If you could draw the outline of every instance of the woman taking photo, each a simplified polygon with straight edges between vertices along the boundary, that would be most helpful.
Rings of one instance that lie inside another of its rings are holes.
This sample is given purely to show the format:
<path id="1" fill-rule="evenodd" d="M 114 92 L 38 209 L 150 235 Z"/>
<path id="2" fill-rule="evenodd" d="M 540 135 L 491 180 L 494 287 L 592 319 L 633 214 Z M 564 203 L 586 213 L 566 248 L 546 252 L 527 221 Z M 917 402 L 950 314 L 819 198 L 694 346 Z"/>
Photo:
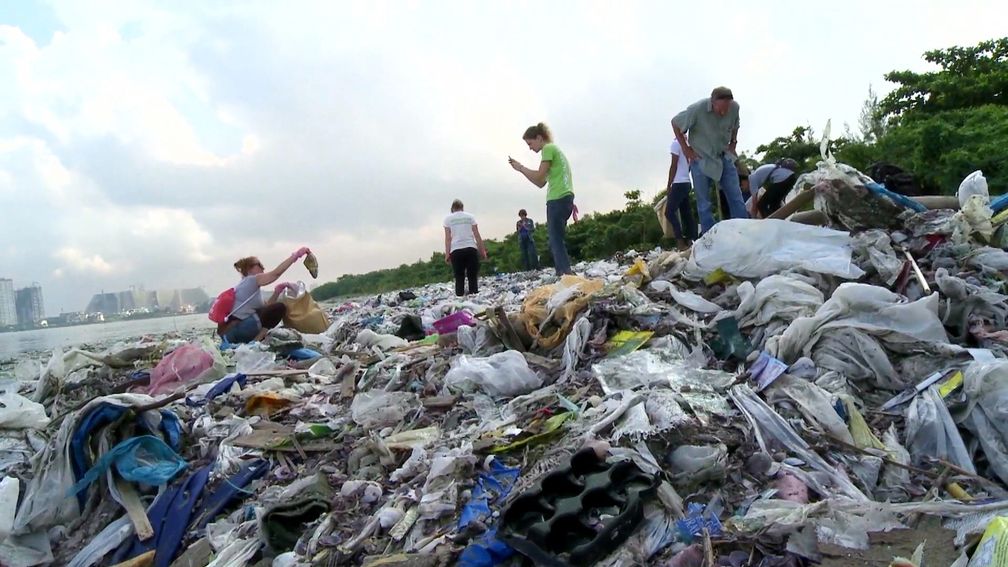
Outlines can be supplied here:
<path id="1" fill-rule="evenodd" d="M 463 203 L 456 198 L 451 205 L 451 214 L 446 217 L 443 224 L 445 236 L 445 250 L 446 262 L 452 266 L 455 280 L 455 292 L 457 296 L 465 296 L 465 284 L 468 279 L 468 293 L 473 294 L 478 293 L 478 284 L 479 258 L 487 259 L 486 250 L 475 219 L 472 215 L 465 213 Z"/>
<path id="2" fill-rule="evenodd" d="M 525 130 L 523 139 L 531 150 L 541 154 L 541 162 L 537 170 L 530 169 L 509 156 L 509 164 L 537 187 L 547 187 L 547 212 L 546 216 L 549 245 L 553 257 L 555 269 L 558 276 L 572 274 L 565 238 L 566 234 L 566 225 L 574 209 L 574 196 L 571 171 L 569 164 L 565 156 L 553 142 L 551 133 L 545 124 L 539 123 Z"/>
<path id="3" fill-rule="evenodd" d="M 264 339 L 268 330 L 279 325 L 286 313 L 286 306 L 278 301 L 279 297 L 292 284 L 282 283 L 276 286 L 272 295 L 267 302 L 263 300 L 260 288 L 272 284 L 299 259 L 309 253 L 308 247 L 302 247 L 272 270 L 266 273 L 260 260 L 255 256 L 243 258 L 234 263 L 234 268 L 242 274 L 242 280 L 234 287 L 235 295 L 234 306 L 226 321 L 218 326 L 218 334 L 232 344 L 246 343 Z"/>

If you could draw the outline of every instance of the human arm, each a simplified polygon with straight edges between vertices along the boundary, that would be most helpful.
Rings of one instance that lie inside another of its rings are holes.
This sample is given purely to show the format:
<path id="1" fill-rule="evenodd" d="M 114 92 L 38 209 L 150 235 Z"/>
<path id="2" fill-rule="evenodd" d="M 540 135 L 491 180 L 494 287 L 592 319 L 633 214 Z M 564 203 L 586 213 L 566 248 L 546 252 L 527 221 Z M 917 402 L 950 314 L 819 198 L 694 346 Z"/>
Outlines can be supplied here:
<path id="1" fill-rule="evenodd" d="M 547 179 L 547 175 L 552 161 L 542 160 L 537 170 L 533 170 L 523 165 L 519 162 L 509 157 L 509 163 L 515 170 L 522 174 L 531 182 L 540 188 L 545 187 Z"/>
<path id="2" fill-rule="evenodd" d="M 473 235 L 476 241 L 478 250 L 479 250 L 480 254 L 484 260 L 487 259 L 487 253 L 485 245 L 478 229 L 478 225 L 474 224 L 472 226 Z"/>
<path id="3" fill-rule="evenodd" d="M 671 156 L 671 163 L 668 176 L 667 188 L 671 188 L 674 183 L 675 176 L 678 168 L 679 155 L 674 152 Z"/>
<path id="4" fill-rule="evenodd" d="M 449 227 L 444 227 L 444 241 L 445 259 L 446 263 L 450 264 L 451 262 L 450 253 L 451 255 L 451 231 Z"/>
<path id="5" fill-rule="evenodd" d="M 737 139 L 739 127 L 737 123 L 733 129 L 730 142 L 728 146 L 729 151 L 734 155 L 737 155 L 736 146 L 737 148 Z"/>
<path id="6" fill-rule="evenodd" d="M 310 251 L 308 247 L 302 247 L 293 253 L 272 270 L 256 275 L 256 284 L 260 287 L 269 285 L 274 282 L 299 259 L 304 256 Z"/>
<path id="7" fill-rule="evenodd" d="M 677 140 L 682 150 L 683 154 L 689 162 L 697 161 L 698 156 L 691 146 L 687 142 L 684 131 L 673 121 L 672 125 Z"/>

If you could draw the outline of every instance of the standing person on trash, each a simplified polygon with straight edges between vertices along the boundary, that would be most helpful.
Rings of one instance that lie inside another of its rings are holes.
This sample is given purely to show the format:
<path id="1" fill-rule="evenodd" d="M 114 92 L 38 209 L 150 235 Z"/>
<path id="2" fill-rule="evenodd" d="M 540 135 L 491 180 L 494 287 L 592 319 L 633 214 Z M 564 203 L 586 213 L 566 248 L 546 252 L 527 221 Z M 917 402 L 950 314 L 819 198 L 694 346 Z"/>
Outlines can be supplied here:
<path id="1" fill-rule="evenodd" d="M 518 213 L 519 219 L 516 223 L 516 232 L 518 237 L 522 258 L 523 266 L 525 270 L 539 270 L 538 254 L 535 245 L 534 236 L 535 224 L 533 220 L 527 217 L 527 211 L 521 208 Z"/>
<path id="2" fill-rule="evenodd" d="M 789 158 L 782 158 L 771 164 L 764 164 L 757 168 L 750 176 L 750 184 L 752 188 L 752 195 L 747 202 L 747 208 L 752 218 L 765 218 L 770 216 L 782 206 L 785 198 L 795 185 L 799 173 L 800 167 L 796 160 Z"/>
<path id="3" fill-rule="evenodd" d="M 697 238 L 697 225 L 691 210 L 690 195 L 692 191 L 688 161 L 683 152 L 679 140 L 674 140 L 670 147 L 671 161 L 667 186 L 667 193 L 665 215 L 673 229 L 677 246 L 681 250 L 687 249 L 692 241 Z"/>
<path id="4" fill-rule="evenodd" d="M 553 257 L 555 270 L 558 276 L 573 274 L 566 245 L 566 225 L 574 210 L 574 196 L 571 169 L 567 158 L 553 142 L 551 133 L 545 124 L 541 122 L 528 128 L 523 135 L 523 139 L 531 150 L 542 155 L 541 162 L 537 170 L 530 169 L 509 156 L 509 164 L 539 188 L 547 187 L 547 226 L 550 249 Z"/>
<path id="5" fill-rule="evenodd" d="M 454 275 L 456 296 L 465 296 L 465 284 L 468 279 L 468 293 L 473 294 L 478 293 L 478 286 L 479 258 L 487 259 L 487 253 L 475 219 L 472 215 L 464 212 L 464 204 L 456 198 L 451 205 L 451 213 L 444 219 L 445 249 L 446 262 L 452 266 Z"/>
<path id="6" fill-rule="evenodd" d="M 702 235 L 714 225 L 710 190 L 713 182 L 717 182 L 721 190 L 725 193 L 732 218 L 748 218 L 735 163 L 736 159 L 737 136 L 739 128 L 739 104 L 734 101 L 732 91 L 725 87 L 717 87 L 712 91 L 711 96 L 691 104 L 672 119 L 673 130 L 689 162 L 697 201 Z"/>
<path id="7" fill-rule="evenodd" d="M 291 283 L 282 283 L 276 286 L 270 298 L 264 302 L 260 288 L 272 284 L 299 259 L 309 253 L 309 247 L 301 247 L 271 271 L 266 272 L 260 260 L 256 256 L 245 257 L 235 262 L 234 267 L 243 277 L 235 287 L 235 305 L 224 324 L 218 325 L 218 334 L 230 343 L 237 344 L 263 340 L 268 330 L 279 325 L 286 313 L 286 305 L 277 301 L 285 289 L 293 287 Z"/>

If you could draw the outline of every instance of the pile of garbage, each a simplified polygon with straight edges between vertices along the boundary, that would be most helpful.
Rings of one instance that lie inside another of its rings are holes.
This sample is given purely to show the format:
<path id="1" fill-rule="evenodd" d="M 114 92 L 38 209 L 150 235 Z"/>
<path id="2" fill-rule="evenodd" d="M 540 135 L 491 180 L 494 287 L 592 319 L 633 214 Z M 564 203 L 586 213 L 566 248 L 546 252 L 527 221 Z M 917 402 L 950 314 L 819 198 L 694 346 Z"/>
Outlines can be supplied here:
<path id="1" fill-rule="evenodd" d="M 97 351 L 55 351 L 47 362 L 23 358 L 0 381 L 0 564 L 13 567 L 40 565 L 274 565 L 551 565 L 780 566 L 872 564 L 1002 566 L 1008 553 L 1008 255 L 1004 198 L 991 199 L 979 173 L 963 182 L 955 209 L 934 209 L 888 191 L 856 170 L 827 161 L 799 180 L 795 193 L 812 196 L 824 227 L 783 220 L 730 220 L 719 223 L 686 252 L 656 250 L 575 266 L 578 276 L 553 277 L 542 272 L 485 277 L 478 295 L 459 299 L 443 284 L 328 305 L 332 325 L 320 335 L 275 328 L 265 341 L 223 350 L 211 337 L 146 339 Z"/>

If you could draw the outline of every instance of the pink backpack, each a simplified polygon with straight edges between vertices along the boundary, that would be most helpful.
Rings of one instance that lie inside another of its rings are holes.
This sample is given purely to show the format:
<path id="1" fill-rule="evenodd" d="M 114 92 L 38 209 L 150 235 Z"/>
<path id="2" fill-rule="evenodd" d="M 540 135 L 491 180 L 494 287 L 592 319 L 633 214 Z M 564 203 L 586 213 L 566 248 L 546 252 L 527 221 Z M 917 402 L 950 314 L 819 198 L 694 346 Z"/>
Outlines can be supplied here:
<path id="1" fill-rule="evenodd" d="M 219 294 L 212 304 L 209 311 L 208 316 L 211 321 L 220 324 L 224 323 L 233 310 L 236 296 L 235 288 L 229 288 Z"/>

